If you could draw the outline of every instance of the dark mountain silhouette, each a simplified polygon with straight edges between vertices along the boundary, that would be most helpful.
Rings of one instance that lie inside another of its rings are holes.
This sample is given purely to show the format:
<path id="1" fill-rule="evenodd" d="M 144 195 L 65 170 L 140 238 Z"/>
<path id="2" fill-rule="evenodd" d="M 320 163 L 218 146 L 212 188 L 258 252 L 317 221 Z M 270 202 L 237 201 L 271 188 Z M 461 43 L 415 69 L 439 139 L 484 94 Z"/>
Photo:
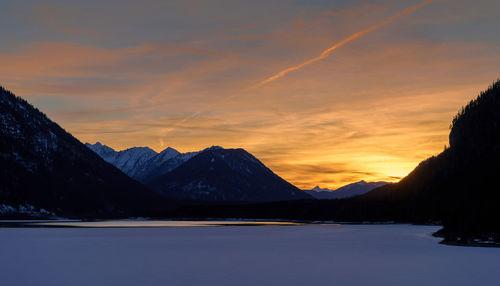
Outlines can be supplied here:
<path id="1" fill-rule="evenodd" d="M 180 153 L 176 151 L 175 157 L 170 155 L 174 149 L 168 147 L 157 155 L 152 158 L 139 166 L 135 171 L 134 176 L 139 181 L 145 183 L 145 184 L 161 175 L 169 172 L 173 170 L 187 161 L 194 156 L 199 153 L 197 152 Z"/>
<path id="2" fill-rule="evenodd" d="M 364 194 L 374 189 L 389 183 L 381 181 L 375 182 L 366 182 L 364 180 L 349 184 L 334 190 L 322 189 L 317 186 L 310 190 L 303 190 L 312 196 L 317 199 L 340 199 L 352 197 Z"/>
<path id="3" fill-rule="evenodd" d="M 210 201 L 249 202 L 290 200 L 310 198 L 310 196 L 278 176 L 248 152 L 242 149 L 224 149 L 220 147 L 213 147 L 204 150 L 172 171 L 158 177 L 147 184 L 152 189 L 167 196 L 177 198 Z"/>
<path id="4" fill-rule="evenodd" d="M 112 217 L 129 216 L 140 210 L 154 208 L 152 202 L 158 202 L 158 196 L 144 186 L 130 178 L 97 155 L 27 102 L 0 87 L 0 204 L 5 209 L 11 209 L 20 206 L 24 209 L 44 209 L 62 216 L 95 217 Z"/>
<path id="5" fill-rule="evenodd" d="M 2 88 L 0 102 L 0 210 L 7 210 L 12 206 L 22 205 L 24 210 L 34 207 L 74 216 L 124 216 L 141 208 L 154 209 L 158 216 L 204 218 L 208 217 L 257 218 L 312 220 L 330 220 L 350 222 L 381 221 L 420 223 L 442 223 L 444 227 L 439 233 L 449 243 L 476 244 L 482 241 L 500 241 L 500 192 L 497 181 L 500 157 L 500 80 L 463 108 L 452 121 L 448 147 L 440 154 L 423 161 L 406 177 L 397 183 L 385 185 L 360 196 L 344 199 L 316 200 L 282 179 L 243 149 L 208 148 L 171 171 L 152 180 L 148 185 L 162 195 L 185 199 L 206 200 L 187 203 L 176 209 L 165 210 L 164 202 L 139 183 L 131 179 L 98 156 L 32 106 Z"/>
<path id="6" fill-rule="evenodd" d="M 450 127 L 449 142 L 450 146 L 440 154 L 423 162 L 412 172 L 397 184 L 391 185 L 377 189 L 366 195 L 367 199 L 403 201 L 406 205 L 408 214 L 414 221 L 442 221 L 444 226 L 440 234 L 448 240 L 458 243 L 470 242 L 474 239 L 487 240 L 492 238 L 500 241 L 500 188 L 498 181 L 500 154 L 500 80 L 499 80 L 467 105 L 455 116 Z"/>
<path id="7" fill-rule="evenodd" d="M 436 223 L 443 224 L 444 228 L 437 233 L 450 243 L 474 245 L 484 241 L 500 241 L 500 188 L 498 182 L 500 155 L 500 81 L 497 82 L 462 109 L 452 121 L 449 141 L 451 145 L 441 153 L 422 162 L 407 176 L 398 183 L 385 185 L 360 196 L 346 199 L 324 200 L 306 200 L 259 204 L 250 204 L 234 206 L 212 206 L 184 207 L 177 212 L 179 216 L 210 217 L 271 218 L 305 220 L 329 220 L 349 222 L 376 222 L 387 221 L 413 223 Z"/>

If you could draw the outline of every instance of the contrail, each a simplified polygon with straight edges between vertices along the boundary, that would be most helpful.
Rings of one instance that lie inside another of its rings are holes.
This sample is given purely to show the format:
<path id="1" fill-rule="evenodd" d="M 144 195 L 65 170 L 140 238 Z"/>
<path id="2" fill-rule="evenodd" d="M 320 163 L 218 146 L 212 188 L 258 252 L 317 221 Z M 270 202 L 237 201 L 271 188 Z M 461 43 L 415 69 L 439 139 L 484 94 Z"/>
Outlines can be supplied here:
<path id="1" fill-rule="evenodd" d="M 436 0 L 428 0 L 417 5 L 411 7 L 395 15 L 390 17 L 379 23 L 368 28 L 353 34 L 322 52 L 319 56 L 311 59 L 298 65 L 288 68 L 262 81 L 256 85 L 250 87 L 243 90 L 244 91 L 248 91 L 254 88 L 264 85 L 281 77 L 282 77 L 288 73 L 299 69 L 307 65 L 311 64 L 324 58 L 328 56 L 332 52 L 336 49 L 349 42 L 364 35 L 385 25 L 390 23 L 396 19 L 400 17 L 408 14 Z M 203 112 L 197 111 L 180 120 L 164 131 L 163 138 L 169 133 L 188 120 L 197 116 Z M 218 100 L 227 100 L 241 95 L 236 93 Z M 216 105 L 213 102 L 212 105 Z"/>
<path id="2" fill-rule="evenodd" d="M 296 70 L 325 58 L 332 52 L 343 45 L 352 41 L 372 31 L 380 28 L 385 25 L 390 23 L 400 17 L 408 14 L 436 0 L 428 0 L 417 5 L 411 7 L 395 15 L 390 17 L 379 23 L 368 28 L 353 34 L 322 52 L 319 56 L 315 57 L 295 66 L 285 69 L 266 79 L 260 82 L 257 86 L 261 86 L 273 81 L 284 76 L 288 73 Z"/>

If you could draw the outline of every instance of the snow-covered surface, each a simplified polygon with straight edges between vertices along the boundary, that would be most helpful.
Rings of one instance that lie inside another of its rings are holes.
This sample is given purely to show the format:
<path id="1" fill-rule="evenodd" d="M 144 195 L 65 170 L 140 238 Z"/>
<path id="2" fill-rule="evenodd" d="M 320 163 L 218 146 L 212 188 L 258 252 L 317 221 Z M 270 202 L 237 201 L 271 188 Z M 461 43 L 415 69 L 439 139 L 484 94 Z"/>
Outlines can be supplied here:
<path id="1" fill-rule="evenodd" d="M 26 215 L 44 217 L 55 217 L 56 215 L 52 212 L 50 212 L 42 208 L 37 208 L 31 205 L 27 204 L 25 204 L 17 206 L 13 206 L 5 204 L 0 204 L 0 219 L 2 216 L 17 215 Z"/>
<path id="2" fill-rule="evenodd" d="M 2 285 L 73 285 L 215 285 L 219 286 L 230 285 L 341 285 L 403 285 L 407 286 L 438 285 L 499 285 L 500 249 L 447 246 L 438 244 L 439 239 L 429 236 L 439 227 L 400 225 L 309 225 L 305 226 L 235 226 L 213 227 L 155 228 L 0 228 L 0 264 Z"/>

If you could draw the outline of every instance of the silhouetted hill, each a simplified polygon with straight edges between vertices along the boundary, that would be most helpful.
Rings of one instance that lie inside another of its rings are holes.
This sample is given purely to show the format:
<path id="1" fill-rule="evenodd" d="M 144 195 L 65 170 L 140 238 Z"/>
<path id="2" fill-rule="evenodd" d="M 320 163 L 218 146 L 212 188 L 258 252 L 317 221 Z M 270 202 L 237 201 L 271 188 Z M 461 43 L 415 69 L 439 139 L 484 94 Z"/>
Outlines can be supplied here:
<path id="1" fill-rule="evenodd" d="M 306 200 L 259 204 L 248 204 L 235 206 L 205 207 L 186 207 L 178 211 L 181 216 L 210 217 L 273 218 L 303 220 L 329 220 L 349 222 L 376 222 L 387 221 L 417 223 L 442 223 L 444 227 L 439 233 L 448 243 L 466 244 L 471 245 L 483 241 L 500 241 L 500 188 L 498 182 L 500 167 L 500 81 L 498 81 L 463 108 L 453 120 L 450 135 L 450 146 L 440 154 L 423 161 L 407 176 L 397 183 L 385 185 L 360 196 L 346 199 L 324 200 Z"/>
<path id="2" fill-rule="evenodd" d="M 97 155 L 27 102 L 0 87 L 0 205 L 5 210 L 20 208 L 32 208 L 36 211 L 41 208 L 62 216 L 95 217 L 114 217 L 133 215 L 136 211 L 153 208 L 151 202 L 158 202 L 158 196 L 144 186 L 129 177 Z"/>
<path id="3" fill-rule="evenodd" d="M 445 227 L 439 232 L 449 243 L 474 244 L 478 241 L 500 241 L 500 189 L 497 182 L 500 158 L 500 80 L 463 108 L 451 123 L 450 146 L 441 153 L 422 162 L 406 177 L 397 183 L 385 185 L 363 195 L 347 199 L 315 200 L 275 174 L 249 153 L 242 149 L 209 148 L 199 153 L 171 171 L 154 179 L 149 185 L 162 195 L 185 199 L 207 200 L 213 202 L 188 202 L 177 210 L 162 211 L 165 201 L 106 162 L 25 101 L 0 88 L 0 212 L 15 206 L 43 208 L 61 214 L 79 216 L 124 216 L 143 208 L 162 216 L 203 218 L 212 217 L 290 219 L 305 220 L 329 220 L 349 222 L 386 221 L 421 223 L 442 223 Z M 240 202 L 231 205 L 226 202 Z"/>
<path id="4" fill-rule="evenodd" d="M 213 147 L 204 150 L 172 171 L 158 177 L 150 182 L 148 186 L 160 193 L 170 197 L 188 199 L 211 201 L 247 202 L 292 200 L 310 198 L 310 196 L 291 184 L 279 177 L 257 159 L 249 153 L 242 149 L 224 149 L 220 147 Z"/>
<path id="5" fill-rule="evenodd" d="M 440 154 L 423 162 L 411 173 L 397 184 L 377 189 L 366 195 L 369 198 L 389 200 L 404 200 L 411 212 L 412 219 L 420 221 L 439 220 L 443 222 L 444 228 L 440 233 L 450 241 L 460 237 L 461 242 L 473 238 L 485 239 L 492 238 L 500 239 L 500 188 L 498 181 L 500 154 L 500 81 L 498 81 L 463 108 L 452 121 L 449 139 L 450 147 Z"/>
<path id="6" fill-rule="evenodd" d="M 374 189 L 384 185 L 388 184 L 388 182 L 378 181 L 380 182 L 366 182 L 364 180 L 349 184 L 334 190 L 322 189 L 317 186 L 310 190 L 303 190 L 308 194 L 312 196 L 317 199 L 340 199 L 352 197 L 364 194 Z"/>

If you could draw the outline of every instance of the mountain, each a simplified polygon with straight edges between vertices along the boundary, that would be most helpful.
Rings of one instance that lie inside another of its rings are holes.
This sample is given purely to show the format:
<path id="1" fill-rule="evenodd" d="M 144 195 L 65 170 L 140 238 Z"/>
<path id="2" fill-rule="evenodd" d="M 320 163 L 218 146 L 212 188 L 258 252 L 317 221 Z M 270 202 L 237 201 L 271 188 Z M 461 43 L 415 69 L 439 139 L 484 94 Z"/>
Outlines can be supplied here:
<path id="1" fill-rule="evenodd" d="M 135 147 L 120 151 L 117 151 L 98 142 L 94 144 L 86 143 L 85 145 L 99 155 L 107 162 L 115 166 L 126 174 L 140 182 L 144 183 L 158 176 L 166 173 L 174 169 L 196 155 L 198 152 L 185 153 L 183 154 L 174 149 L 169 147 L 159 153 L 147 147 Z"/>
<path id="2" fill-rule="evenodd" d="M 311 220 L 323 220 L 345 222 L 391 222 L 427 224 L 442 224 L 443 228 L 435 234 L 444 238 L 444 243 L 466 245 L 500 245 L 500 188 L 498 182 L 500 155 L 500 79 L 464 107 L 454 118 L 450 127 L 449 145 L 441 154 L 429 158 L 420 163 L 415 169 L 398 183 L 388 184 L 374 189 L 363 195 L 337 200 L 305 200 L 247 204 L 187 207 L 179 209 L 177 215 L 183 217 L 202 217 Z"/>
<path id="3" fill-rule="evenodd" d="M 485 91 L 467 105 L 455 116 L 450 127 L 449 146 L 440 154 L 424 161 L 406 177 L 396 184 L 385 186 L 366 194 L 366 199 L 389 202 L 405 206 L 407 215 L 414 220 L 423 221 L 442 221 L 444 228 L 440 233 L 448 242 L 457 243 L 470 243 L 476 240 L 493 240 L 500 241 L 500 188 L 498 184 L 498 177 L 500 157 L 500 81 L 497 81 Z"/>
<path id="4" fill-rule="evenodd" d="M 181 153 L 169 147 L 160 153 L 138 166 L 132 176 L 136 179 L 141 182 L 146 183 L 150 181 L 159 176 L 169 172 L 181 165 L 197 154 L 199 153 L 197 152 Z"/>
<path id="5" fill-rule="evenodd" d="M 45 212 L 68 217 L 103 217 L 126 216 L 134 214 L 141 210 L 151 208 L 151 202 L 159 202 L 157 195 L 141 184 L 127 176 L 93 152 L 41 112 L 27 102 L 1 87 L 0 88 L 0 207 L 3 213 L 18 210 L 28 210 L 41 213 Z"/>
<path id="6" fill-rule="evenodd" d="M 303 190 L 307 193 L 317 199 L 339 199 L 352 197 L 364 194 L 374 189 L 389 183 L 381 181 L 377 182 L 366 182 L 363 180 L 361 181 L 344 186 L 335 190 L 323 189 L 318 186 L 310 190 Z"/>
<path id="7" fill-rule="evenodd" d="M 172 171 L 158 177 L 146 184 L 152 189 L 163 195 L 176 198 L 210 201 L 247 202 L 290 200 L 312 198 L 310 196 L 278 176 L 248 152 L 242 149 L 224 149 L 220 147 L 212 147 L 202 151 Z"/>
<path id="8" fill-rule="evenodd" d="M 100 156 L 107 162 L 113 165 L 129 176 L 134 177 L 133 175 L 137 167 L 141 165 L 158 154 L 155 151 L 147 147 L 135 147 L 124 150 L 118 152 L 111 148 L 98 142 L 94 144 L 85 143 L 85 145 L 96 153 Z"/>
<path id="9" fill-rule="evenodd" d="M 146 147 L 135 147 L 118 152 L 107 146 L 98 142 L 94 144 L 86 143 L 87 147 L 131 177 L 146 184 L 152 189 L 163 195 L 175 198 L 208 201 L 266 201 L 296 199 L 313 198 L 280 178 L 249 153 L 241 149 L 226 149 L 216 146 L 211 147 L 199 152 L 181 153 L 170 147 L 158 153 Z"/>
<path id="10" fill-rule="evenodd" d="M 336 191 L 331 189 L 325 188 L 320 188 L 319 186 L 315 186 L 313 189 L 309 190 L 305 190 L 303 191 L 310 192 L 317 192 L 315 193 L 322 192 L 329 192 Z"/>

